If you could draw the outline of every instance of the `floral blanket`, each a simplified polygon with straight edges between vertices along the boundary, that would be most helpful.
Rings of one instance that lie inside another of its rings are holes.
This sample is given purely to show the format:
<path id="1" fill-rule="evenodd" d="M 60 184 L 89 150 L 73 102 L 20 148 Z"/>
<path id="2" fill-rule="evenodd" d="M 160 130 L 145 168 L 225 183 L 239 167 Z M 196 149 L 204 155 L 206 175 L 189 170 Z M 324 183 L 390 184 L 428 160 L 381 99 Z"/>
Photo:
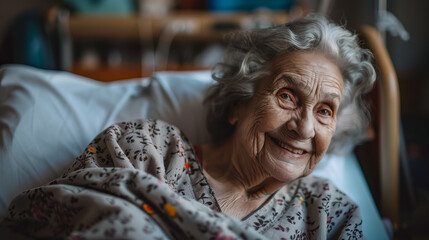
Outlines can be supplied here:
<path id="1" fill-rule="evenodd" d="M 193 146 L 178 128 L 158 120 L 140 120 L 136 121 L 119 123 L 108 128 L 95 138 L 64 175 L 47 185 L 25 191 L 14 199 L 8 209 L 8 214 L 0 229 L 6 227 L 27 236 L 40 238 L 101 239 L 268 239 L 359 239 L 363 237 L 361 228 L 362 222 L 357 206 L 346 196 L 328 181 L 313 177 L 299 179 L 282 188 L 274 194 L 258 209 L 243 219 L 239 220 L 223 214 L 198 162 L 198 156 Z"/>
<path id="2" fill-rule="evenodd" d="M 112 126 L 95 138 L 82 155 L 78 157 L 66 174 L 47 185 L 26 191 L 17 197 L 10 205 L 7 218 L 8 226 L 25 235 L 39 238 L 102 239 L 110 238 L 133 239 L 264 239 L 256 231 L 244 225 L 240 221 L 208 208 L 212 203 L 207 204 L 206 196 L 199 196 L 199 202 L 185 195 L 195 196 L 190 183 L 196 181 L 189 178 L 195 172 L 200 170 L 195 158 L 195 152 L 187 146 L 185 136 L 176 127 L 168 127 L 167 133 L 161 133 L 160 128 L 166 124 L 160 121 L 142 120 L 137 122 L 124 123 Z M 177 171 L 172 175 L 167 173 L 165 169 Z M 178 178 L 189 183 L 177 183 Z M 199 184 L 208 184 L 200 180 Z"/>
<path id="3" fill-rule="evenodd" d="M 94 168 L 75 171 L 55 181 L 51 185 L 29 190 L 24 193 L 14 201 L 9 210 L 9 216 L 15 221 L 20 222 L 19 228 L 32 236 L 45 238 L 50 237 L 68 237 L 74 239 L 92 238 L 162 239 L 174 238 L 179 239 L 263 239 L 256 232 L 243 226 L 239 221 L 217 212 L 212 211 L 196 201 L 183 198 L 171 190 L 168 185 L 153 176 L 142 171 L 137 170 L 114 168 Z"/>

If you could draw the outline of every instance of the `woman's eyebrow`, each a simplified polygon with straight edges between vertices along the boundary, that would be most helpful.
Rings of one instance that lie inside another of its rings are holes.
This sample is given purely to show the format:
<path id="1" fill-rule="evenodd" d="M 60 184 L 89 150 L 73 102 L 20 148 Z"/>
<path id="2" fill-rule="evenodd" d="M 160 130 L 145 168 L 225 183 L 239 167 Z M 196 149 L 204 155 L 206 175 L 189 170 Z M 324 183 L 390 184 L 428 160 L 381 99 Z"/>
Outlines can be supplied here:
<path id="1" fill-rule="evenodd" d="M 322 93 L 321 96 L 322 99 L 337 100 L 340 102 L 341 101 L 341 97 L 338 93 L 332 92 L 328 92 L 330 93 Z"/>
<path id="2" fill-rule="evenodd" d="M 295 86 L 299 88 L 307 88 L 308 86 L 301 81 L 297 79 L 292 76 L 283 74 L 278 80 L 282 80 L 288 84 L 289 85 Z"/>
<path id="3" fill-rule="evenodd" d="M 301 89 L 305 89 L 308 88 L 308 85 L 301 81 L 297 79 L 292 76 L 283 74 L 278 80 L 278 81 L 282 81 L 287 83 L 289 85 L 298 87 L 297 88 L 297 90 Z M 320 96 L 324 99 L 328 99 L 333 100 L 338 99 L 338 101 L 341 101 L 341 95 L 337 94 L 339 93 L 332 92 L 328 92 L 330 93 L 322 93 L 322 96 Z"/>

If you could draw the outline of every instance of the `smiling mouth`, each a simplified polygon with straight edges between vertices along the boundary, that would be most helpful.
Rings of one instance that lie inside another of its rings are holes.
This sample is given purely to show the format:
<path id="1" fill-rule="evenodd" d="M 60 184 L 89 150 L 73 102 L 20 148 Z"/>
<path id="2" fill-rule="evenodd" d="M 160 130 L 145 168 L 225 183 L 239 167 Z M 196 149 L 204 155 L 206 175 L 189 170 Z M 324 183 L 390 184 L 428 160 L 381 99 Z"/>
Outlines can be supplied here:
<path id="1" fill-rule="evenodd" d="M 306 151 L 298 149 L 293 148 L 277 139 L 273 138 L 274 137 L 269 136 L 274 143 L 280 147 L 293 153 L 301 155 L 305 153 L 306 153 Z"/>

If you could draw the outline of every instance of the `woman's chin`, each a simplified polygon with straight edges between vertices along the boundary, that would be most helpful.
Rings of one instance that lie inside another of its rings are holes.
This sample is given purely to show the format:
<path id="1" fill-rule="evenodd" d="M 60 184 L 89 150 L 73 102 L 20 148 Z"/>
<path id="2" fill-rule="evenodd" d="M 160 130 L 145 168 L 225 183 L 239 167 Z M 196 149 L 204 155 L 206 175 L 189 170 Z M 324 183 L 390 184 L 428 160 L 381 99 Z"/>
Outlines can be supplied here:
<path id="1" fill-rule="evenodd" d="M 276 159 L 272 159 L 274 160 L 269 160 L 264 163 L 264 167 L 266 171 L 272 178 L 277 179 L 277 180 L 286 184 L 291 182 L 297 179 L 298 178 L 305 176 L 304 175 L 307 171 L 307 164 L 295 164 L 291 163 L 288 161 Z"/>

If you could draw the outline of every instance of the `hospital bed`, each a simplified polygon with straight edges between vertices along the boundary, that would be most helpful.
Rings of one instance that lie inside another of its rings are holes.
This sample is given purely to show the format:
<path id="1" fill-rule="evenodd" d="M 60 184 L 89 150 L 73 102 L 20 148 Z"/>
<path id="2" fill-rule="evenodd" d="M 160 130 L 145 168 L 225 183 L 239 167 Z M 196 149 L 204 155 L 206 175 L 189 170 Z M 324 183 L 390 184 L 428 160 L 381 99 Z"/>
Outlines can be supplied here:
<path id="1" fill-rule="evenodd" d="M 59 176 L 69 167 L 73 160 L 99 132 L 116 122 L 141 118 L 153 118 L 162 119 L 176 125 L 184 131 L 193 144 L 200 144 L 208 141 L 208 134 L 205 127 L 204 109 L 202 103 L 204 90 L 213 83 L 209 71 L 168 72 L 156 72 L 152 78 L 141 78 L 105 83 L 60 71 L 41 70 L 21 65 L 7 65 L 0 68 L 0 218 L 5 217 L 7 206 L 14 196 L 27 189 L 45 184 Z M 389 239 L 383 223 L 383 217 L 388 219 L 397 225 L 398 217 L 398 162 L 399 96 L 396 77 L 388 55 L 375 30 L 370 27 L 363 27 L 362 38 L 374 53 L 379 74 L 375 98 L 379 112 L 373 117 L 375 134 L 374 143 L 380 151 L 377 155 L 381 169 L 380 176 L 382 205 L 377 208 L 356 155 L 351 152 L 345 156 L 330 154 L 324 157 L 317 168 L 312 174 L 330 179 L 360 206 L 363 219 L 363 234 L 369 239 Z"/>

